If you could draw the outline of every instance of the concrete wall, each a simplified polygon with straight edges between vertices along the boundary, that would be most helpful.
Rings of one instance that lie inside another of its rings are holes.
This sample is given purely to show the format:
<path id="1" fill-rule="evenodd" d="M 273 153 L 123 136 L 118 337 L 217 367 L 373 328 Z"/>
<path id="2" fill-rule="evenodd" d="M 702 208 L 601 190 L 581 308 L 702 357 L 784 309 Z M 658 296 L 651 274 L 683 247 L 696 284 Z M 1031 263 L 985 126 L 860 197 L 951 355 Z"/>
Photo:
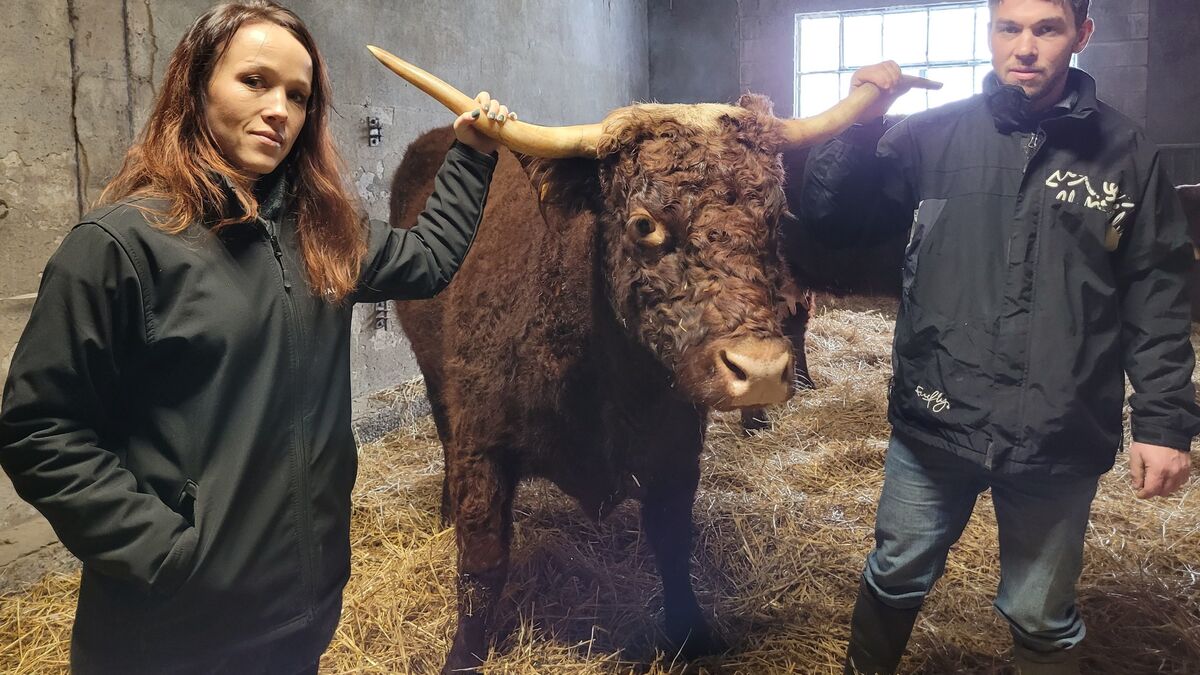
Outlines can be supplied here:
<path id="1" fill-rule="evenodd" d="M 1147 112 L 1149 123 L 1162 143 L 1200 143 L 1200 43 L 1200 5 L 1194 0 L 1155 0 L 1150 6 L 1149 29 L 1154 38 L 1148 45 L 1148 61 L 1153 64 L 1148 81 L 1148 100 L 1153 101 Z"/>
<path id="2" fill-rule="evenodd" d="M 1177 184 L 1200 184 L 1200 47 L 1196 44 L 1200 34 L 1200 7 L 1195 0 L 1155 0 L 1150 4 L 1149 33 L 1155 37 L 1148 42 L 1148 61 L 1150 65 L 1147 86 L 1147 100 L 1152 102 L 1147 109 L 1148 128 L 1159 143 L 1167 144 L 1163 155 L 1169 174 Z"/>
<path id="3" fill-rule="evenodd" d="M 354 184 L 372 216 L 386 218 L 389 176 L 409 143 L 421 132 L 452 120 L 443 108 L 381 67 L 364 48 L 367 43 L 378 44 L 435 73 L 469 93 L 486 88 L 531 121 L 555 124 L 597 121 L 608 109 L 648 98 L 647 0 L 501 0 L 494 2 L 355 0 L 285 0 L 309 25 L 326 55 L 335 90 L 334 131 Z M 6 0 L 0 27 L 0 242 L 0 299 L 36 292 L 41 268 L 72 223 L 100 193 L 143 124 L 172 50 L 193 19 L 212 4 L 209 0 Z M 371 306 L 355 312 L 354 391 L 358 396 L 415 376 L 416 371 L 394 321 L 388 330 L 376 330 Z M 28 315 L 30 300 L 0 300 L 0 360 L 11 351 Z M 375 115 L 383 121 L 383 143 L 369 148 L 365 119 Z"/>
<path id="4" fill-rule="evenodd" d="M 1147 127 L 1149 66 L 1150 0 L 1095 0 L 1090 13 L 1096 24 L 1096 31 L 1091 42 L 1079 58 L 1079 66 L 1096 77 L 1100 97 L 1142 126 Z"/>
<path id="5" fill-rule="evenodd" d="M 730 102 L 739 97 L 738 60 L 739 38 L 737 16 L 737 3 L 733 0 L 649 0 L 650 58 L 650 98 L 661 103 Z"/>

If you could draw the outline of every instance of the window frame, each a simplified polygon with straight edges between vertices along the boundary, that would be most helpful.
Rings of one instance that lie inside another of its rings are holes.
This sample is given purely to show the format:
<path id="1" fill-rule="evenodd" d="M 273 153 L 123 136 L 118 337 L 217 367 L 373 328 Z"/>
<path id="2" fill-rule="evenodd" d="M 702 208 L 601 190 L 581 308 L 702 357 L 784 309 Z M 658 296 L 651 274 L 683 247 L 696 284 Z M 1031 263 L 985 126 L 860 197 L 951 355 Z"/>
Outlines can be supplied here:
<path id="1" fill-rule="evenodd" d="M 925 60 L 921 62 L 903 63 L 898 62 L 902 69 L 909 70 L 919 69 L 919 75 L 924 77 L 930 68 L 970 67 L 991 66 L 990 56 L 983 59 L 975 58 L 964 60 L 931 61 L 929 57 L 931 37 L 929 27 L 932 20 L 931 10 L 973 9 L 989 11 L 987 0 L 932 0 L 926 3 L 862 9 L 798 12 L 794 14 L 793 41 L 793 117 L 801 116 L 801 77 L 807 75 L 833 75 L 839 77 L 839 98 L 843 98 L 841 76 L 852 73 L 862 66 L 850 67 L 846 66 L 846 50 L 845 29 L 847 17 L 864 16 L 880 16 L 924 11 L 926 15 Z M 801 31 L 803 19 L 818 19 L 823 18 L 839 18 L 838 68 L 834 70 L 815 70 L 807 72 L 801 70 Z M 972 55 L 979 53 L 977 20 L 972 26 Z M 882 50 L 884 22 L 881 21 L 880 41 Z M 979 82 L 974 82 L 973 89 L 981 86 Z"/>

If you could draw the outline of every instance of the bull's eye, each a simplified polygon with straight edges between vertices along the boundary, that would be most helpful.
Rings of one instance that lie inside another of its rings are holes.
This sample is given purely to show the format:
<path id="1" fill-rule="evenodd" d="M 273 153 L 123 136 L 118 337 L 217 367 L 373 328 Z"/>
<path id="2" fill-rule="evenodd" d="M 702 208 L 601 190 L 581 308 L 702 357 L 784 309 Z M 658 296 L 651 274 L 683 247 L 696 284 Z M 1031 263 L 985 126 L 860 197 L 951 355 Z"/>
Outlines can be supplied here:
<path id="1" fill-rule="evenodd" d="M 650 249 L 662 247 L 667 241 L 667 230 L 665 226 L 644 212 L 637 212 L 632 215 L 627 224 L 627 230 L 631 238 L 635 239 L 641 247 Z"/>

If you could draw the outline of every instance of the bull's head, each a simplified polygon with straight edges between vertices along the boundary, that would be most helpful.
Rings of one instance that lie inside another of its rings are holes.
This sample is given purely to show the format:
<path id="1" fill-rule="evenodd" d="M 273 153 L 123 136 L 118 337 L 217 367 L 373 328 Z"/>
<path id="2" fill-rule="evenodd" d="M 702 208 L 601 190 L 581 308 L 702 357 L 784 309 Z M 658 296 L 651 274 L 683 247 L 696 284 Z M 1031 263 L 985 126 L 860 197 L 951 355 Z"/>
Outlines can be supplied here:
<path id="1" fill-rule="evenodd" d="M 774 117 L 765 98 L 745 95 L 738 105 L 635 105 L 613 111 L 599 124 L 547 128 L 511 120 L 502 125 L 481 120 L 477 128 L 533 160 L 526 163 L 542 201 L 595 213 L 603 228 L 607 292 L 617 318 L 629 335 L 654 353 L 692 400 L 723 410 L 783 402 L 794 391 L 791 344 L 782 334 L 780 309 L 786 273 L 779 251 L 779 221 L 786 208 L 779 151 L 828 139 L 849 126 L 879 96 L 874 87 L 860 87 L 852 96 L 817 118 L 784 121 Z M 435 77 L 373 46 L 370 50 L 388 67 L 459 114 L 477 106 L 471 99 Z"/>

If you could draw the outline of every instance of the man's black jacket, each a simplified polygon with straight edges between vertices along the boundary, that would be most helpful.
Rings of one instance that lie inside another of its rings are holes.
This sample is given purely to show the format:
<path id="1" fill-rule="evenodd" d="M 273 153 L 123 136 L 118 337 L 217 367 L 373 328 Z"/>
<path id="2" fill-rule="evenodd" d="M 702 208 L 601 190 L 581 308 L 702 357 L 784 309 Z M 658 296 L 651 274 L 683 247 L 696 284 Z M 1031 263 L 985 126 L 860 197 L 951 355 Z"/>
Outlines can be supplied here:
<path id="1" fill-rule="evenodd" d="M 865 245 L 910 227 L 894 346 L 889 418 L 900 437 L 950 451 L 997 471 L 1099 474 L 1111 468 L 1121 441 L 1125 373 L 1133 384 L 1132 427 L 1134 440 L 1186 450 L 1200 426 L 1191 377 L 1194 363 L 1184 277 L 1194 257 L 1182 210 L 1161 165 L 1157 149 L 1127 118 L 1096 99 L 1094 79 L 1081 71 L 1070 71 L 1066 99 L 1042 116 L 1030 116 L 1021 89 L 1001 85 L 990 75 L 983 94 L 907 118 L 883 133 L 883 125 L 856 127 L 813 152 L 809 162 L 800 215 L 815 236 L 833 245 Z"/>

